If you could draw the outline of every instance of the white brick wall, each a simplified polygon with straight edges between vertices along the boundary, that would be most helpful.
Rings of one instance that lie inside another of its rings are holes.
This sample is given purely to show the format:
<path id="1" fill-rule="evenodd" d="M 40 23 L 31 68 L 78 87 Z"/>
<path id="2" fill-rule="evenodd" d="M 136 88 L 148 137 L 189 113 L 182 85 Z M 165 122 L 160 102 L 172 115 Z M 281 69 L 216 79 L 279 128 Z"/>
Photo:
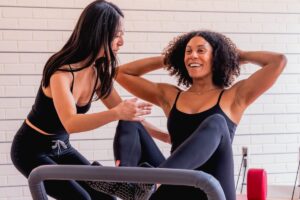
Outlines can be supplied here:
<path id="1" fill-rule="evenodd" d="M 287 68 L 272 89 L 258 99 L 246 112 L 238 128 L 233 145 L 236 173 L 240 163 L 242 146 L 248 146 L 250 153 L 250 167 L 264 167 L 269 175 L 269 184 L 293 184 L 295 176 L 300 140 L 300 44 L 300 2 L 295 0 L 153 0 L 112 0 L 124 10 L 126 22 L 125 45 L 122 49 L 119 56 L 122 63 L 138 58 L 159 54 L 166 45 L 172 38 L 180 33 L 201 28 L 219 31 L 232 38 L 239 48 L 250 50 L 270 50 L 284 52 L 289 60 Z M 51 54 L 59 49 L 68 38 L 83 7 L 87 5 L 92 0 L 53 0 L 49 1 L 41 0 L 0 0 L 0 200 L 17 199 L 31 199 L 26 181 L 12 165 L 9 154 L 12 137 L 26 116 L 32 105 L 39 83 L 43 66 Z M 72 144 L 91 160 L 100 160 L 106 165 L 113 165 L 112 140 L 116 123 L 112 123 L 101 128 L 87 133 L 72 136 Z M 155 108 L 148 120 L 166 130 L 166 120 L 161 110 Z M 165 72 L 161 70 L 146 76 L 157 81 L 165 80 L 174 83 L 173 79 L 167 76 Z M 242 75 L 239 79 L 248 77 L 257 68 L 251 65 L 244 66 Z M 165 155 L 169 155 L 169 145 L 158 143 Z M 130 94 L 118 86 L 121 96 L 127 98 Z M 105 109 L 101 104 L 94 103 L 92 110 Z"/>

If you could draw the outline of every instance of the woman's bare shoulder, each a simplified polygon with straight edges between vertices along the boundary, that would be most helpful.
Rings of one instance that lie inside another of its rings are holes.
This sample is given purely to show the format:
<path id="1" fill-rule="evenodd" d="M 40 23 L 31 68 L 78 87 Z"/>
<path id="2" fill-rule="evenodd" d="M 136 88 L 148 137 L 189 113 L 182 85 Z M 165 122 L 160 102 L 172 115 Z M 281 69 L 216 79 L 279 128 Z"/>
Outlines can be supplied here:
<path id="1" fill-rule="evenodd" d="M 169 112 L 172 107 L 175 100 L 176 96 L 181 89 L 178 87 L 174 85 L 166 83 L 159 83 L 159 85 L 158 85 L 163 92 L 163 102 L 162 107 L 164 111 L 166 114 L 169 113 Z"/>

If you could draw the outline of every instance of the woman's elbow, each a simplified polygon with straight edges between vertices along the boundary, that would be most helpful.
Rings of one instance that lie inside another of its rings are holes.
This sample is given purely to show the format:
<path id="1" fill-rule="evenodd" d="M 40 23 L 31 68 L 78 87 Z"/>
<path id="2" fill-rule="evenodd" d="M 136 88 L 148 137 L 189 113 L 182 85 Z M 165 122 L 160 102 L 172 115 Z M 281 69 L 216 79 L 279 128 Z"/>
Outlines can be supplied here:
<path id="1" fill-rule="evenodd" d="M 68 134 L 70 134 L 74 133 L 74 129 L 73 131 L 72 127 L 66 126 L 64 126 L 65 129 Z"/>
<path id="2" fill-rule="evenodd" d="M 67 121 L 63 123 L 62 123 L 65 130 L 68 134 L 76 133 L 76 131 L 74 125 L 71 125 L 73 124 L 69 121 L 71 120 L 69 120 Z"/>
<path id="3" fill-rule="evenodd" d="M 277 65 L 281 73 L 283 71 L 287 64 L 287 59 L 285 55 L 283 54 L 278 54 L 278 62 L 277 60 L 278 64 Z"/>

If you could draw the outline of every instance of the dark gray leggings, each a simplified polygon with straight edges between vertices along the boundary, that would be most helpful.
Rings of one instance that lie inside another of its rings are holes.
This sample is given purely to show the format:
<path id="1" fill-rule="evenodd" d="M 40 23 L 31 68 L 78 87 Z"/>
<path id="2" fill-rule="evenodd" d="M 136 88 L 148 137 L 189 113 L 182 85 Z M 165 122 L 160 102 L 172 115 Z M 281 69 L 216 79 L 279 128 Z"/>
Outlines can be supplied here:
<path id="1" fill-rule="evenodd" d="M 220 183 L 224 191 L 227 200 L 236 200 L 234 181 L 234 172 L 232 148 L 230 136 L 226 122 L 223 116 L 219 114 L 214 114 L 203 121 L 199 126 L 176 150 L 172 152 L 169 158 L 165 159 L 156 145 L 145 129 L 140 123 L 136 122 L 120 121 L 118 125 L 114 141 L 114 149 L 115 159 L 120 161 L 120 166 L 137 166 L 143 162 L 147 162 L 155 167 L 201 170 L 214 176 Z M 193 200 L 206 199 L 206 195 L 201 191 L 192 187 L 163 185 L 151 197 L 152 200 L 176 199 L 186 199 Z"/>

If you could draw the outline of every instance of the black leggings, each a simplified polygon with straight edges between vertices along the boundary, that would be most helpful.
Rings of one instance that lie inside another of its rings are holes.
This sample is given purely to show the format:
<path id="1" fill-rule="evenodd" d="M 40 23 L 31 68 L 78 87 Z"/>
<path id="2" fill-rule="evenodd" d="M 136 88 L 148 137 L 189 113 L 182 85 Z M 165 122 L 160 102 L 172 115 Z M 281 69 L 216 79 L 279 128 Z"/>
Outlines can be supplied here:
<path id="1" fill-rule="evenodd" d="M 11 149 L 11 158 L 15 167 L 27 178 L 32 170 L 37 167 L 43 165 L 55 165 L 59 164 L 82 165 L 90 165 L 89 161 L 70 145 L 68 134 L 53 137 L 41 134 L 30 127 L 24 122 L 14 138 Z M 48 195 L 56 199 L 63 200 L 61 199 L 70 200 L 89 200 L 93 199 L 106 200 L 115 200 L 115 198 L 96 191 L 92 189 L 83 182 L 71 180 L 69 181 L 62 181 L 50 180 L 44 182 L 45 188 Z"/>
<path id="2" fill-rule="evenodd" d="M 115 136 L 114 147 L 115 159 L 120 161 L 120 166 L 136 166 L 142 162 L 147 162 L 155 167 L 200 170 L 213 175 L 220 183 L 224 191 L 227 200 L 236 200 L 234 181 L 234 172 L 232 148 L 230 136 L 225 119 L 222 115 L 216 114 L 209 117 L 201 123 L 199 127 L 175 150 L 171 154 L 169 158 L 165 159 L 152 139 L 142 125 L 136 122 L 132 122 L 120 121 L 117 128 L 117 132 Z M 207 199 L 206 195 L 200 190 L 192 187 L 184 186 L 180 186 L 162 185 L 151 197 L 152 200 L 162 200 L 171 198 L 175 200 L 184 199 L 194 200 Z"/>

